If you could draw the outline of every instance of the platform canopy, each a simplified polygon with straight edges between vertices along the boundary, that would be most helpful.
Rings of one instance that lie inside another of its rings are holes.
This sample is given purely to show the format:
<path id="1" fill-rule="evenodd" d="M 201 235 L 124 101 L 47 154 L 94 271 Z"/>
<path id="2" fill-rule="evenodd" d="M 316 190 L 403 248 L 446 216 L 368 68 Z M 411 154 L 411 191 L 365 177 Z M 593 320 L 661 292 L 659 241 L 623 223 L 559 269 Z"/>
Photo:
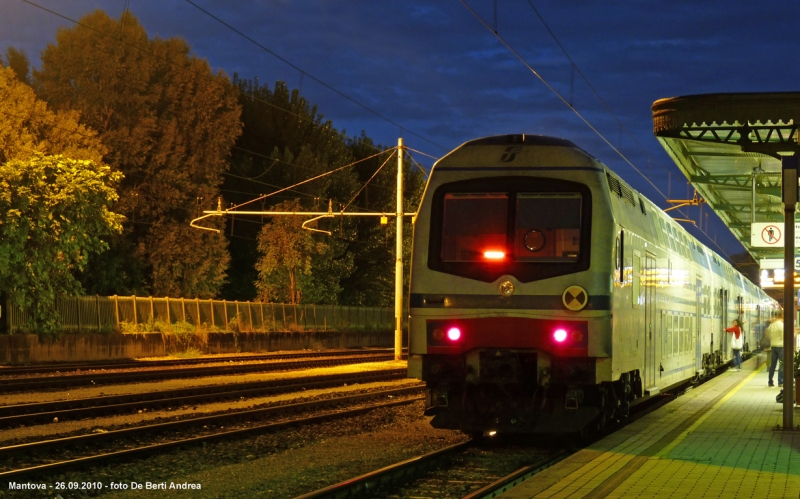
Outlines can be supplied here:
<path id="1" fill-rule="evenodd" d="M 697 95 L 659 99 L 652 106 L 655 135 L 670 156 L 695 188 L 755 259 L 782 257 L 784 249 L 751 247 L 750 240 L 751 222 L 783 222 L 783 209 L 781 201 L 781 156 L 800 153 L 797 140 L 800 121 L 800 92 L 782 92 L 778 93 L 746 93 Z"/>

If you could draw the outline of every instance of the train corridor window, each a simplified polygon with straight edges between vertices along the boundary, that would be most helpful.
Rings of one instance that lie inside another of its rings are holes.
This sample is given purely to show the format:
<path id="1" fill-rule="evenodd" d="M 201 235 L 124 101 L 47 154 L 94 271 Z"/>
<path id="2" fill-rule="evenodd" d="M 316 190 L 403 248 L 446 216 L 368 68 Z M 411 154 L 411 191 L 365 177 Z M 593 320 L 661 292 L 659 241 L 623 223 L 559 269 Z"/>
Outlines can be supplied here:
<path id="1" fill-rule="evenodd" d="M 516 195 L 516 206 L 513 255 L 516 261 L 575 261 L 579 258 L 581 226 L 581 195 L 577 193 L 521 193 Z"/>
<path id="2" fill-rule="evenodd" d="M 507 251 L 508 193 L 450 193 L 444 197 L 444 218 L 442 238 L 442 260 L 448 262 L 472 262 L 492 259 L 503 260 Z"/>

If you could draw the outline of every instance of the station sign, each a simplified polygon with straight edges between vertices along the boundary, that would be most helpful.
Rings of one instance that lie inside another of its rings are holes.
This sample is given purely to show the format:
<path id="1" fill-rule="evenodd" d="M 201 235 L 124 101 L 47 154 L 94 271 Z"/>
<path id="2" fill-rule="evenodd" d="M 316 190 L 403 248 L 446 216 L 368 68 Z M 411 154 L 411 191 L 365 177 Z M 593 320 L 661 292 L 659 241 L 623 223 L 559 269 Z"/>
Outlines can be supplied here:
<path id="1" fill-rule="evenodd" d="M 761 248 L 768 247 L 784 247 L 784 223 L 780 222 L 770 222 L 766 223 L 751 223 L 751 247 L 757 247 Z M 795 247 L 800 247 L 800 223 L 795 222 Z"/>

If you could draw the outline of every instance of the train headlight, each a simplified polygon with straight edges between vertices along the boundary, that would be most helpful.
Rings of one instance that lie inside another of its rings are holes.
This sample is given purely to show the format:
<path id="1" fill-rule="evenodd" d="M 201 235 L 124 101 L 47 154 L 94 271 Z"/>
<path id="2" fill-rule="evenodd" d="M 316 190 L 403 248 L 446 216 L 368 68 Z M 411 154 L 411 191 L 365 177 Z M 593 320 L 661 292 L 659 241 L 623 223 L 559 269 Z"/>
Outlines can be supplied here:
<path id="1" fill-rule="evenodd" d="M 568 335 L 566 330 L 562 328 L 558 328 L 560 329 L 555 330 L 553 334 L 553 336 L 554 340 L 558 343 L 562 343 L 566 340 Z"/>
<path id="2" fill-rule="evenodd" d="M 455 327 L 452 327 L 447 330 L 447 337 L 449 340 L 454 342 L 459 340 L 460 339 L 462 334 L 459 328 Z"/>

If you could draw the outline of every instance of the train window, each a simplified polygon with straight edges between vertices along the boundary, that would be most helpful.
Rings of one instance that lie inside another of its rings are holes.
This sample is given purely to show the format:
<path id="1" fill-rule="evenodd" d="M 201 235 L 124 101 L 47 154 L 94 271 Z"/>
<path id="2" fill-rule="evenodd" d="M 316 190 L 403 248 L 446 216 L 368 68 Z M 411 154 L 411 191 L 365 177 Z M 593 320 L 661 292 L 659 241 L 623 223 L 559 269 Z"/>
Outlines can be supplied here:
<path id="1" fill-rule="evenodd" d="M 488 258 L 503 259 L 507 250 L 508 204 L 508 193 L 452 193 L 444 196 L 444 218 L 442 238 L 442 261 L 451 262 L 465 262 L 484 261 Z"/>
<path id="2" fill-rule="evenodd" d="M 583 183 L 541 177 L 503 176 L 497 177 L 477 178 L 443 184 L 433 193 L 428 259 L 428 269 L 491 283 L 502 275 L 512 275 L 521 282 L 530 282 L 586 270 L 590 267 L 591 247 L 592 191 Z"/>
<path id="3" fill-rule="evenodd" d="M 581 225 L 581 211 L 582 196 L 577 193 L 521 193 L 516 195 L 516 210 L 514 234 L 514 257 L 516 261 L 575 261 L 579 258 Z"/>
<path id="4" fill-rule="evenodd" d="M 672 340 L 673 342 L 671 351 L 675 355 L 677 355 L 679 351 L 679 339 L 681 331 L 681 320 L 680 322 L 681 317 L 673 316 L 673 331 Z"/>
<path id="5" fill-rule="evenodd" d="M 632 304 L 634 308 L 638 308 L 640 305 L 640 290 L 641 268 L 640 270 L 641 264 L 640 255 L 636 252 L 634 252 L 633 259 L 633 270 L 631 278 L 632 284 L 632 289 L 631 293 L 632 297 Z"/>

